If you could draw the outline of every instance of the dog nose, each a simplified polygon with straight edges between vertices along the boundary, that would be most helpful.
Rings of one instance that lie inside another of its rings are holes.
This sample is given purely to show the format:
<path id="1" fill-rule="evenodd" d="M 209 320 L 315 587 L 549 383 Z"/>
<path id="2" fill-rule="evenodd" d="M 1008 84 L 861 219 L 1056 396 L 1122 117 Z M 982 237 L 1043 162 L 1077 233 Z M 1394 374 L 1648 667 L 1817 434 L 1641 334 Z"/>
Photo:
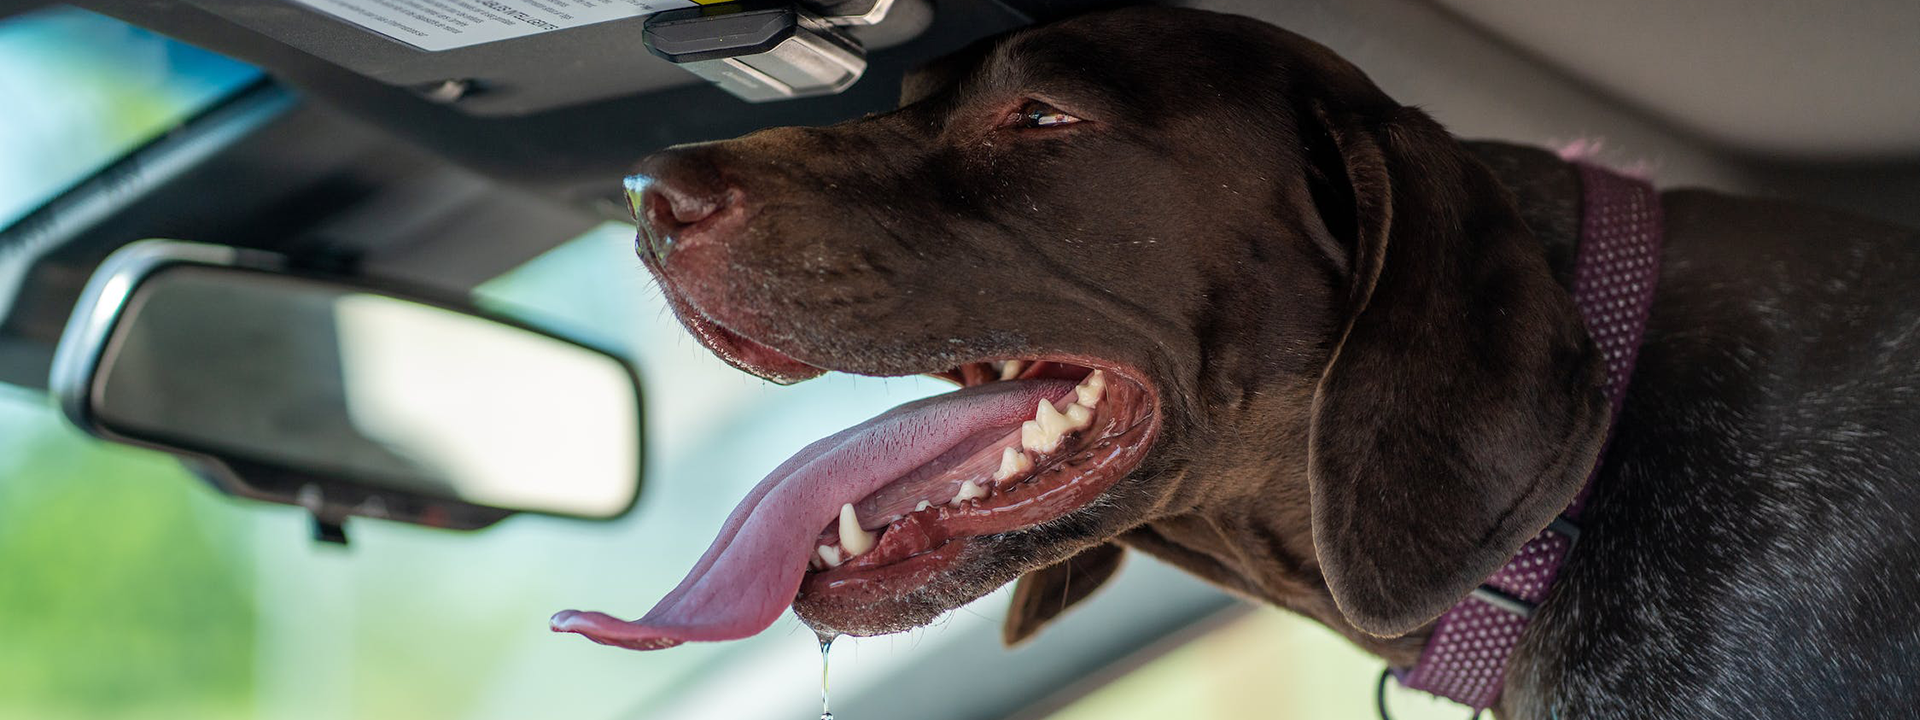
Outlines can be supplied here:
<path id="1" fill-rule="evenodd" d="M 694 150 L 670 150 L 655 154 L 642 161 L 635 176 L 626 179 L 630 208 L 645 237 L 646 245 L 643 249 L 659 261 L 665 261 L 669 254 L 696 236 L 704 222 L 730 208 L 739 193 L 719 180 L 717 169 L 705 154 Z"/>

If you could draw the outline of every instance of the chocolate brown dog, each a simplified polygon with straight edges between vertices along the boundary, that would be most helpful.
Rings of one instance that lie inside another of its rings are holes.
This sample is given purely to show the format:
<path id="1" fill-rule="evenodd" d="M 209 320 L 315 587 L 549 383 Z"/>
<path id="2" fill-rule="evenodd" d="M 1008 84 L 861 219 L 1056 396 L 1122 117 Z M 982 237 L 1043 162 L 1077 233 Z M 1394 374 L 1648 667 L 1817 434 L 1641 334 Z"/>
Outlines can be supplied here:
<path id="1" fill-rule="evenodd" d="M 823 440 L 771 475 L 744 503 L 682 587 L 638 623 L 564 612 L 555 627 L 638 649 L 753 634 L 788 604 L 820 631 L 868 634 L 908 629 L 1020 577 L 1006 639 L 1020 641 L 1109 576 L 1126 546 L 1152 554 L 1239 594 L 1314 617 L 1398 666 L 1414 662 L 1433 623 L 1561 511 L 1587 479 L 1610 428 L 1601 364 L 1568 292 L 1581 211 L 1579 174 L 1546 150 L 1458 141 L 1426 115 L 1387 98 L 1361 71 L 1314 42 L 1250 19 L 1186 10 L 1132 9 L 1083 17 L 981 43 L 909 79 L 900 110 L 825 128 L 785 128 L 663 152 L 643 161 L 633 197 L 644 231 L 639 250 L 684 322 L 723 359 L 764 378 L 791 383 L 831 370 L 874 375 L 937 374 L 966 386 Z M 1834 213 L 1696 190 L 1665 192 L 1665 265 L 1636 374 L 1587 507 L 1584 535 L 1510 665 L 1500 715 L 1524 718 L 1884 717 L 1914 712 L 1920 686 L 1920 235 Z"/>

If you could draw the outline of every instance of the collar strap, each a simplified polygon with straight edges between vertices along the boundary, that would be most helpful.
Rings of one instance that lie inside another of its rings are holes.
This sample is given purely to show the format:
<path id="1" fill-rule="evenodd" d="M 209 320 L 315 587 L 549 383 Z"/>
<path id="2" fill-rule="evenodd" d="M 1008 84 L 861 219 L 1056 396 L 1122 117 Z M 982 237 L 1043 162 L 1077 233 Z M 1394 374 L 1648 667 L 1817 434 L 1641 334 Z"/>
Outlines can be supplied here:
<path id="1" fill-rule="evenodd" d="M 1648 182 L 1577 162 L 1583 185 L 1583 215 L 1577 249 L 1573 296 L 1579 312 L 1607 367 L 1606 392 L 1616 421 L 1648 318 L 1657 281 L 1664 224 L 1657 192 Z M 1439 618 L 1418 662 L 1411 668 L 1392 671 L 1403 685 L 1462 703 L 1478 711 L 1491 706 L 1500 696 L 1510 655 L 1530 621 L 1535 607 L 1543 601 L 1579 535 L 1577 521 L 1605 453 L 1604 447 L 1584 487 L 1561 516 L 1524 545 L 1512 560 Z"/>

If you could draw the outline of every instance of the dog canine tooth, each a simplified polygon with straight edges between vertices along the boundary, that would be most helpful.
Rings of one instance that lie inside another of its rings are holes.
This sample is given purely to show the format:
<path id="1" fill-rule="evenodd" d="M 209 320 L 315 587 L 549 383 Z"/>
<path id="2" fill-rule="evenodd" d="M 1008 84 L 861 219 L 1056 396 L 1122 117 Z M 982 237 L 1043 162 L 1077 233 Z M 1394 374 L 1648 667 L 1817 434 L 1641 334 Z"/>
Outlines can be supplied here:
<path id="1" fill-rule="evenodd" d="M 956 507 L 969 500 L 987 497 L 988 491 L 972 480 L 967 480 L 961 486 L 949 504 Z"/>
<path id="2" fill-rule="evenodd" d="M 833 568 L 843 564 L 844 560 L 839 550 L 831 546 L 825 545 L 821 545 L 817 547 L 817 556 L 824 563 L 827 568 Z"/>
<path id="3" fill-rule="evenodd" d="M 1024 361 L 1016 360 L 1008 360 L 1000 368 L 1000 379 L 1004 381 L 1007 380 L 1012 380 L 1019 376 L 1024 369 L 1025 365 Z"/>
<path id="4" fill-rule="evenodd" d="M 1086 377 L 1075 389 L 1076 399 L 1079 404 L 1088 408 L 1095 408 L 1103 397 L 1107 382 L 1103 371 L 1095 370 Z"/>
<path id="5" fill-rule="evenodd" d="M 846 551 L 848 557 L 856 557 L 870 550 L 875 543 L 875 535 L 860 526 L 854 508 L 850 502 L 842 506 L 840 513 L 838 531 L 842 546 Z"/>

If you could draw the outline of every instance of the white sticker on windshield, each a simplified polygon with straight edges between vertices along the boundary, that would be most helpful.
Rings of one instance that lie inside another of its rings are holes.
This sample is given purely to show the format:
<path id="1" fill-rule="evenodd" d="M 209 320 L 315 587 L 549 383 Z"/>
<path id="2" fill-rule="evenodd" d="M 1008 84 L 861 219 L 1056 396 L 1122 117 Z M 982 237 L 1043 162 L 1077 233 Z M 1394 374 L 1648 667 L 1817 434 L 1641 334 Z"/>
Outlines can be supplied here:
<path id="1" fill-rule="evenodd" d="M 694 6 L 694 0 L 292 0 L 426 51 L 441 51 L 614 20 L 648 15 L 656 12 Z"/>

